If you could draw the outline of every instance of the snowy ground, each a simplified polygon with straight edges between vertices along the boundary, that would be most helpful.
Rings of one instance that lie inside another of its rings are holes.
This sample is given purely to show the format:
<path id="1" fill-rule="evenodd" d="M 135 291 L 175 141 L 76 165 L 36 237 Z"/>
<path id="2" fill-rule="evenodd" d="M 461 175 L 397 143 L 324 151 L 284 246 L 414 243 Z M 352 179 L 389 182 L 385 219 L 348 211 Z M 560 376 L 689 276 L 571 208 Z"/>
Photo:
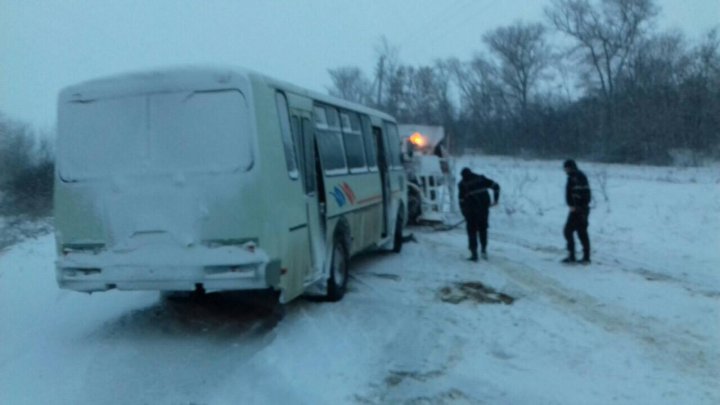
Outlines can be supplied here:
<path id="1" fill-rule="evenodd" d="M 354 261 L 350 292 L 339 304 L 293 301 L 282 320 L 252 294 L 211 296 L 201 302 L 159 300 L 156 293 L 107 292 L 90 296 L 57 289 L 52 266 L 54 256 L 52 235 L 29 240 L 0 252 L 0 404 L 97 404 L 364 403 L 639 404 L 715 404 L 720 402 L 720 173 L 719 168 L 679 169 L 584 164 L 598 203 L 590 216 L 595 262 L 589 267 L 566 267 L 557 263 L 564 253 L 561 230 L 566 212 L 563 202 L 564 177 L 559 163 L 477 157 L 463 161 L 501 183 L 504 195 L 492 215 L 490 261 L 477 264 L 464 261 L 466 241 L 462 229 L 441 233 L 416 228 L 417 243 L 408 244 L 401 254 L 368 254 Z"/>
<path id="2" fill-rule="evenodd" d="M 6 217 L 0 216 L 0 251 L 24 239 L 31 238 L 48 233 L 52 231 L 52 219 L 48 218 L 30 219 L 26 216 L 18 216 Z"/>

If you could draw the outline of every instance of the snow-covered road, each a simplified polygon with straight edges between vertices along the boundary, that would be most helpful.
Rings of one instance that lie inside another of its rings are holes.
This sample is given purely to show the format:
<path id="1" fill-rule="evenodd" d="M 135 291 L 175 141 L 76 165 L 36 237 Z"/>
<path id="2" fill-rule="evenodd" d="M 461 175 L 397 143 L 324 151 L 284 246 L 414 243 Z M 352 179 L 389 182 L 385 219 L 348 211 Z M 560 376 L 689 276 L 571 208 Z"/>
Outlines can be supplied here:
<path id="1" fill-rule="evenodd" d="M 540 253 L 506 241 L 497 241 L 490 262 L 477 264 L 462 261 L 462 233 L 419 233 L 419 243 L 408 245 L 402 255 L 364 255 L 355 262 L 351 291 L 342 302 L 334 304 L 299 301 L 291 304 L 282 320 L 267 307 L 248 304 L 249 296 L 212 296 L 201 302 L 167 302 L 152 293 L 112 292 L 90 296 L 57 290 L 51 274 L 52 238 L 48 236 L 19 245 L 3 255 L 0 288 L 1 345 L 0 350 L 0 403 L 174 403 L 275 403 L 288 400 L 301 403 L 395 403 L 420 399 L 442 403 L 607 403 L 613 400 L 626 403 L 715 403 L 718 398 L 719 334 L 717 320 L 720 295 L 716 290 L 672 280 L 654 280 L 648 275 L 597 264 L 587 267 L 558 267 L 555 252 Z M 466 300 L 459 284 L 476 281 L 516 298 L 512 305 L 480 303 L 472 293 Z"/>
<path id="2" fill-rule="evenodd" d="M 671 251 L 651 241 L 654 236 L 680 241 L 689 238 L 680 227 L 675 234 L 651 235 L 639 240 L 621 230 L 626 221 L 619 192 L 612 195 L 612 216 L 599 207 L 590 228 L 596 252 L 592 266 L 563 266 L 557 263 L 563 254 L 560 234 L 562 207 L 539 216 L 494 212 L 489 262 L 467 263 L 463 229 L 441 232 L 415 228 L 417 243 L 408 243 L 401 254 L 370 253 L 354 260 L 349 294 L 340 303 L 320 303 L 302 299 L 291 303 L 282 319 L 270 308 L 264 295 L 211 295 L 200 301 L 167 301 L 152 293 L 109 292 L 91 295 L 58 290 L 53 276 L 54 245 L 50 235 L 26 241 L 0 252 L 0 404 L 117 404 L 358 403 L 645 404 L 715 404 L 720 402 L 720 289 L 715 252 L 686 256 L 686 251 Z M 662 220 L 665 207 L 671 210 L 677 199 L 655 208 L 656 221 Z M 692 222 L 702 215 L 697 201 L 684 219 Z M 708 201 L 717 204 L 719 191 L 701 182 L 695 186 L 713 192 Z M 653 219 L 637 220 L 648 229 Z M 711 217 L 710 238 L 717 222 Z M 513 196 L 506 186 L 504 198 Z M 615 249 L 621 243 L 631 249 Z"/>

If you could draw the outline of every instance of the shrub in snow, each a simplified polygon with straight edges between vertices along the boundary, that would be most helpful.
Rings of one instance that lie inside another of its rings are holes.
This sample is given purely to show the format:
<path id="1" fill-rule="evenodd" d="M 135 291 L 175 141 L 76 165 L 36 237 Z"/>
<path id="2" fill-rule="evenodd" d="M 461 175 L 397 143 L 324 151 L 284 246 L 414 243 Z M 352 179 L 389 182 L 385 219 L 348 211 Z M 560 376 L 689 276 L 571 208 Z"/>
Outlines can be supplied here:
<path id="1" fill-rule="evenodd" d="M 54 160 L 50 143 L 47 139 L 39 141 L 35 134 L 30 130 L 28 126 L 11 121 L 0 114 L 0 215 L 27 215 L 31 217 L 39 217 L 48 215 L 51 211 L 54 165 Z"/>

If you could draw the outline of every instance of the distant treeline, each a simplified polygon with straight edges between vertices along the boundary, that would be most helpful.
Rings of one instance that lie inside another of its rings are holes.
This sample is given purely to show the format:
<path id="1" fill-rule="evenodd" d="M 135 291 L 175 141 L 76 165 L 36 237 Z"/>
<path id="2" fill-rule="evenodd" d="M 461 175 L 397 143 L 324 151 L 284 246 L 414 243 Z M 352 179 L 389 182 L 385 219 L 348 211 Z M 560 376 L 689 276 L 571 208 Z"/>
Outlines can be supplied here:
<path id="1" fill-rule="evenodd" d="M 716 27 L 695 43 L 690 43 L 681 32 L 658 32 L 651 27 L 660 10 L 652 0 L 553 0 L 545 10 L 546 21 L 535 23 L 519 22 L 487 32 L 482 39 L 490 53 L 479 53 L 469 62 L 456 59 L 438 60 L 430 66 L 410 66 L 401 62 L 398 49 L 383 38 L 376 49 L 377 61 L 374 72 L 367 74 L 357 67 L 347 66 L 328 70 L 333 84 L 328 90 L 333 95 L 379 108 L 393 115 L 401 122 L 444 126 L 452 138 L 450 147 L 455 154 L 473 148 L 489 153 L 546 157 L 576 157 L 600 161 L 663 164 L 673 163 L 696 164 L 703 158 L 720 158 L 720 37 Z M 557 34 L 568 45 L 563 48 L 549 43 L 549 36 Z"/>
<path id="2" fill-rule="evenodd" d="M 52 202 L 54 159 L 52 144 L 48 136 L 36 132 L 29 125 L 11 120 L 0 113 L 0 216 L 19 216 L 42 217 L 50 214 Z"/>

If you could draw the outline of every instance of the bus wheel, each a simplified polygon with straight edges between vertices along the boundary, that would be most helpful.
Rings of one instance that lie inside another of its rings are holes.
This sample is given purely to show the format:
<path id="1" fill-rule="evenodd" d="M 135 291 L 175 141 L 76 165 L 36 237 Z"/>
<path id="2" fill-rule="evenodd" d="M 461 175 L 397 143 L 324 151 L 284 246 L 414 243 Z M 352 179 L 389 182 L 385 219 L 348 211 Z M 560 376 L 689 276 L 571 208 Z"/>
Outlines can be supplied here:
<path id="1" fill-rule="evenodd" d="M 347 250 L 340 238 L 336 238 L 333 244 L 332 256 L 330 270 L 330 276 L 328 280 L 327 291 L 327 299 L 330 301 L 339 301 L 345 294 L 348 278 L 348 257 Z"/>
<path id="2" fill-rule="evenodd" d="M 403 243 L 403 220 L 402 216 L 399 212 L 397 216 L 396 222 L 393 241 L 393 246 L 392 250 L 396 253 L 400 253 L 402 249 Z"/>

